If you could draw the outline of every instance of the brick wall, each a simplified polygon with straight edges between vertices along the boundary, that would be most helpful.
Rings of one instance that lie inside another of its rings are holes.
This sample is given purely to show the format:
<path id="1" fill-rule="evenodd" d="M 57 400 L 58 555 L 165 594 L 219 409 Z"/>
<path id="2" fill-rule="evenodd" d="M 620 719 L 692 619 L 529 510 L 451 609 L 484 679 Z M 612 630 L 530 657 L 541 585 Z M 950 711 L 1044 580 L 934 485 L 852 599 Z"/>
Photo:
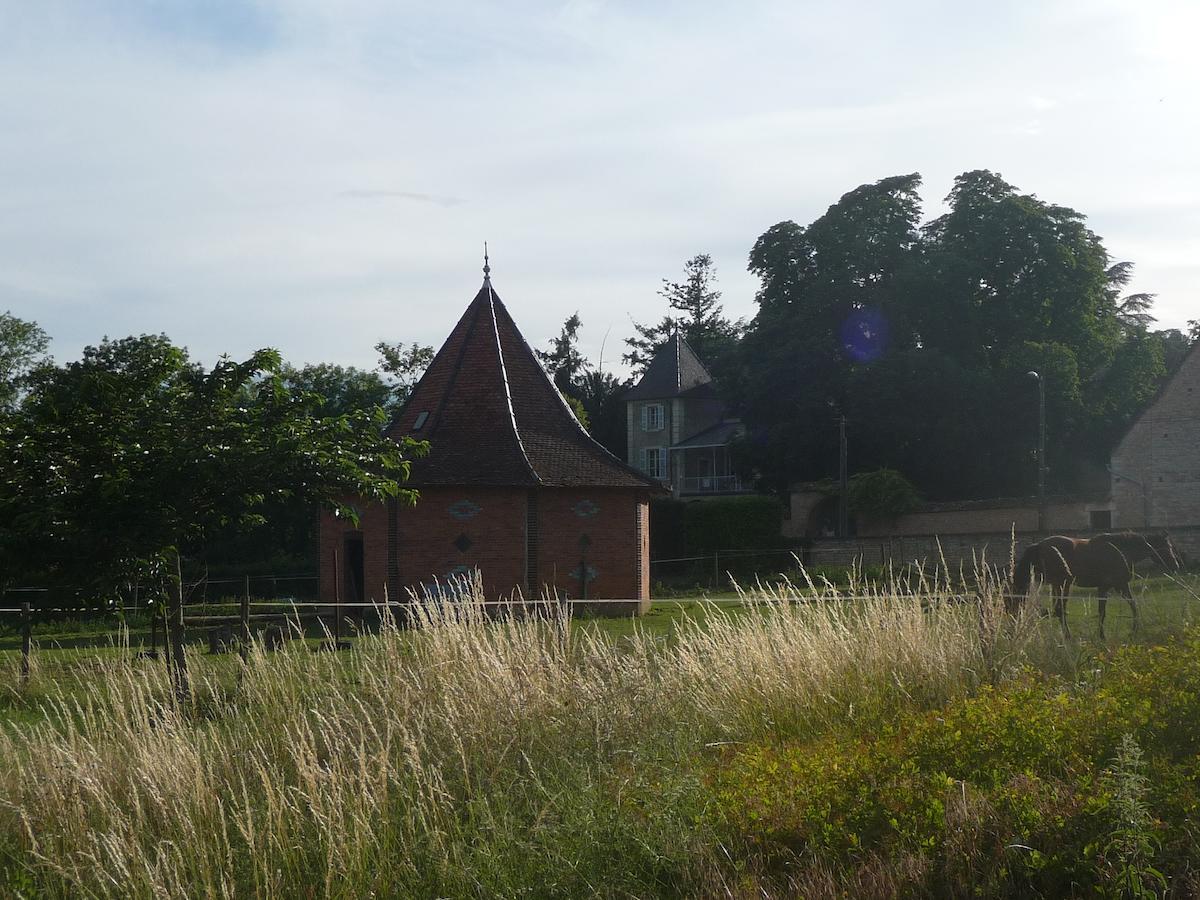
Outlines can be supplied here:
<path id="1" fill-rule="evenodd" d="M 1133 425 L 1112 455 L 1114 511 L 1114 526 L 1134 528 L 1148 526 L 1175 528 L 1200 524 L 1200 350 L 1200 346 L 1189 353 L 1174 376 L 1156 400 Z"/>
<path id="2" fill-rule="evenodd" d="M 526 592 L 527 577 L 532 574 L 538 585 L 551 587 L 572 598 L 580 598 L 580 538 L 587 534 L 588 598 L 649 601 L 649 500 L 639 491 L 592 489 L 452 488 L 422 488 L 416 507 L 367 505 L 360 510 L 366 600 L 382 602 L 388 577 L 388 525 L 395 534 L 395 575 L 388 596 L 479 568 L 487 599 L 500 599 Z M 351 596 L 343 576 L 334 569 L 334 551 L 339 553 L 340 568 L 344 569 L 344 541 L 355 530 L 350 522 L 322 512 L 319 547 L 322 598 L 333 600 L 336 578 L 342 577 L 342 599 Z M 537 512 L 532 520 L 538 534 L 536 557 L 526 555 L 531 495 Z"/>
<path id="3" fill-rule="evenodd" d="M 582 583 L 579 576 L 581 559 L 586 559 L 588 578 L 588 598 L 641 599 L 648 597 L 648 501 L 635 492 L 597 489 L 545 489 L 538 491 L 539 516 L 542 532 L 538 565 L 539 583 L 574 599 L 582 597 Z M 581 553 L 580 538 L 587 535 L 588 548 Z M 645 562 L 639 567 L 639 553 Z"/>
<path id="4" fill-rule="evenodd" d="M 338 589 L 344 602 L 351 599 L 351 589 L 344 577 L 346 536 L 361 533 L 363 545 L 364 596 L 366 600 L 383 600 L 381 588 L 386 573 L 387 557 L 387 507 L 381 504 L 365 504 L 361 503 L 354 504 L 359 513 L 359 524 L 357 528 L 350 520 L 338 518 L 324 509 L 320 514 L 318 557 L 320 577 L 320 594 L 323 599 L 333 600 Z"/>

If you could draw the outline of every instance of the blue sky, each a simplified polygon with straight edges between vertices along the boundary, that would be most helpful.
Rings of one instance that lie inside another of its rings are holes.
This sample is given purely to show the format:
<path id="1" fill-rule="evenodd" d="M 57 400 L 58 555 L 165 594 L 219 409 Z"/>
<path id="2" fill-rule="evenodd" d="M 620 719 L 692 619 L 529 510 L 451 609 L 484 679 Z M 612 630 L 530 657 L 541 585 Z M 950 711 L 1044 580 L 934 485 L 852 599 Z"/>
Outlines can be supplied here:
<path id="1" fill-rule="evenodd" d="M 1200 126 L 1199 6 L 1183 2 L 1070 0 L 992 4 L 915 0 L 911 2 L 515 3 L 253 0 L 82 2 L 0 0 L 0 307 L 44 325 L 61 360 L 102 336 L 164 331 L 204 361 L 274 345 L 289 359 L 374 366 L 373 344 L 381 339 L 440 343 L 479 285 L 482 240 L 490 241 L 495 285 L 531 342 L 543 343 L 575 309 L 583 317 L 585 352 L 615 366 L 632 317 L 652 321 L 664 311 L 655 290 L 698 251 L 714 255 L 729 313 L 750 316 L 755 285 L 744 263 L 755 238 L 778 220 L 811 221 L 848 189 L 891 174 L 922 172 L 927 216 L 936 215 L 956 173 L 990 167 L 1024 190 L 1084 212 L 1115 258 L 1136 262 L 1135 289 L 1156 292 L 1160 328 L 1200 316 L 1200 183 L 1195 162 Z"/>

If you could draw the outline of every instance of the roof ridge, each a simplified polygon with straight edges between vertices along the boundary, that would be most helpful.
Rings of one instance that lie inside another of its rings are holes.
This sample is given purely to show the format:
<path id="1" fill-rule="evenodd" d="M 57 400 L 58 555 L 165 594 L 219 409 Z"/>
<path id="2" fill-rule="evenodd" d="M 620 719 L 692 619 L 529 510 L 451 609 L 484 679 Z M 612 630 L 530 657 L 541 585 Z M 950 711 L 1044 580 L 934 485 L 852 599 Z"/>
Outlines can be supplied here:
<path id="1" fill-rule="evenodd" d="M 690 344 L 684 336 L 679 337 L 683 346 L 686 346 L 689 352 L 699 365 L 703 372 L 711 381 L 714 380 L 707 364 Z"/>
<path id="2" fill-rule="evenodd" d="M 511 388 L 509 382 L 502 343 L 500 337 L 495 308 L 495 296 L 491 286 L 490 277 L 485 272 L 485 279 L 484 286 L 487 291 L 487 304 L 491 321 L 508 415 L 517 444 L 528 471 L 536 483 L 540 485 L 544 482 L 530 460 L 521 435 L 512 400 Z"/>
<path id="3" fill-rule="evenodd" d="M 1174 371 L 1161 384 L 1150 399 L 1131 418 L 1119 437 L 1113 443 L 1109 452 L 1109 464 L 1111 465 L 1113 457 L 1153 407 L 1157 405 L 1190 362 L 1191 357 L 1200 353 L 1200 338 L 1194 340 Z"/>

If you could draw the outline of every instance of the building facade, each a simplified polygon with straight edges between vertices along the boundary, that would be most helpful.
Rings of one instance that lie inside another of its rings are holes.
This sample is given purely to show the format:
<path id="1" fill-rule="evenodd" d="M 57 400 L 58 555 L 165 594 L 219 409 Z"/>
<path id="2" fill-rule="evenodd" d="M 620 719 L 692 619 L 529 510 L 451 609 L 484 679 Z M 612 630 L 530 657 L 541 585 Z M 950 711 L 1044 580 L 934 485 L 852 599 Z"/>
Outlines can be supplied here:
<path id="1" fill-rule="evenodd" d="M 430 441 L 429 456 L 413 461 L 408 486 L 420 491 L 417 504 L 362 504 L 358 525 L 324 512 L 320 520 L 320 562 L 322 598 L 366 601 L 405 598 L 410 591 L 435 590 L 457 577 L 479 571 L 487 600 L 553 594 L 575 600 L 624 600 L 643 609 L 649 602 L 649 498 L 662 487 L 616 458 L 589 437 L 550 380 L 493 289 L 486 268 L 484 284 L 391 424 L 389 436 Z"/>
<path id="2" fill-rule="evenodd" d="M 741 431 L 740 420 L 728 416 L 726 406 L 717 394 L 712 378 L 703 363 L 677 331 L 674 336 L 658 350 L 639 381 L 626 395 L 628 464 L 668 487 L 676 497 L 744 493 L 744 488 L 732 464 L 729 445 Z"/>
<path id="3" fill-rule="evenodd" d="M 1200 526 L 1200 343 L 1196 343 L 1152 403 L 1135 420 L 1112 454 L 1110 468 L 1115 528 L 1171 528 Z"/>

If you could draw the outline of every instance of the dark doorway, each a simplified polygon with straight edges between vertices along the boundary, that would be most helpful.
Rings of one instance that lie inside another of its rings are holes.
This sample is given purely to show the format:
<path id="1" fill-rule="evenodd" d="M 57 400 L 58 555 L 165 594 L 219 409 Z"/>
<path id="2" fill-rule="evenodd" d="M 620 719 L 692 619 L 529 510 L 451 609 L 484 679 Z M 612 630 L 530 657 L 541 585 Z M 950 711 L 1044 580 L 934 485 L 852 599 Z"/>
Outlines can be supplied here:
<path id="1" fill-rule="evenodd" d="M 342 598 L 343 602 L 354 603 L 363 603 L 365 598 L 364 583 L 364 553 L 363 536 L 361 532 L 351 532 L 345 535 L 343 551 L 343 569 L 342 576 L 344 593 Z"/>

